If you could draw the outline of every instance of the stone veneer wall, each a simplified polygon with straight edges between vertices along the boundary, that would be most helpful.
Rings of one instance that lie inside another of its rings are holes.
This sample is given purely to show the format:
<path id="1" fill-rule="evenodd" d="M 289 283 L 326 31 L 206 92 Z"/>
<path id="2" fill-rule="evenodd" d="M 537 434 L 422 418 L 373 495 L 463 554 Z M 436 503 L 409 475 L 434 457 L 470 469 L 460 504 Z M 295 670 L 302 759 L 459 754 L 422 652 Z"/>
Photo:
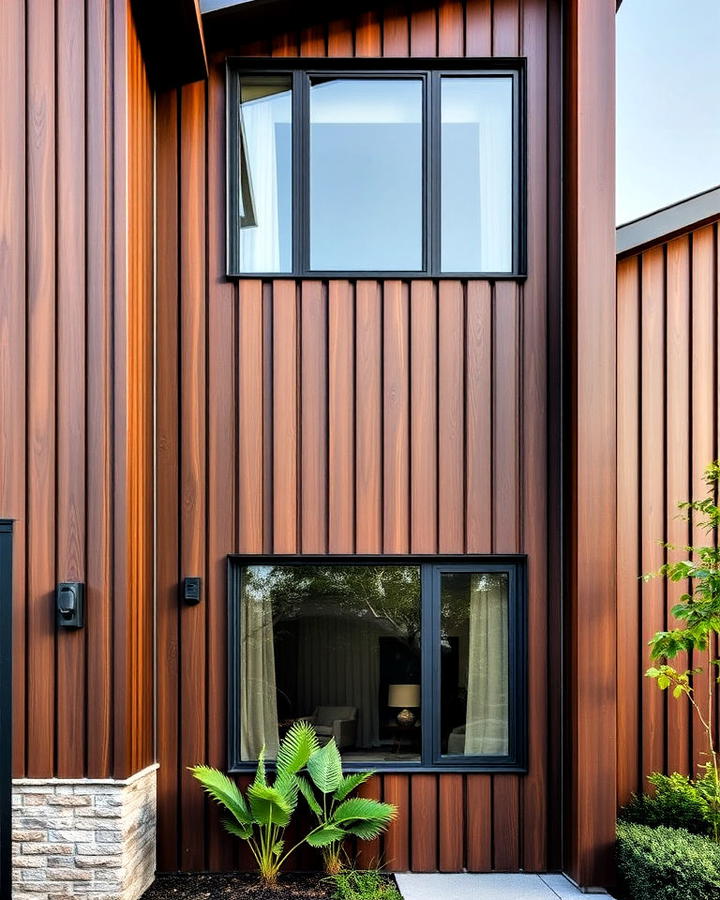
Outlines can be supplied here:
<path id="1" fill-rule="evenodd" d="M 137 900 L 153 880 L 156 866 L 156 764 L 125 780 L 57 779 L 17 779 L 13 781 L 13 900 L 46 900 L 79 896 L 91 900 Z"/>

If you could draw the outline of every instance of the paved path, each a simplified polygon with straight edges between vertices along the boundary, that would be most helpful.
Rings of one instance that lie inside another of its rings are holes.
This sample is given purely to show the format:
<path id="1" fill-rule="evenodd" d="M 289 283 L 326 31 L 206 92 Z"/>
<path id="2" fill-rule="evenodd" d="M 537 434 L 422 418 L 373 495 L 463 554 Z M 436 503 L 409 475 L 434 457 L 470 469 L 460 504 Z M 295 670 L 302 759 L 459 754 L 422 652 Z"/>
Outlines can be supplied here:
<path id="1" fill-rule="evenodd" d="M 494 874 L 397 874 L 396 878 L 404 900 L 570 900 L 591 895 L 584 894 L 562 875 Z M 599 895 L 609 900 L 609 895 Z"/>

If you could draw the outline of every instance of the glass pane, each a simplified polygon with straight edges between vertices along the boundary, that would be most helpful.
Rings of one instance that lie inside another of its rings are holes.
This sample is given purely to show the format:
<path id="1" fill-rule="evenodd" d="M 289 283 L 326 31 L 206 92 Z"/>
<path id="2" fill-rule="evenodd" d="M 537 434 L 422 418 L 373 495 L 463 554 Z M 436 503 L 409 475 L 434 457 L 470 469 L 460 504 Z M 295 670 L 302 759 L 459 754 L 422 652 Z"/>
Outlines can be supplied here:
<path id="1" fill-rule="evenodd" d="M 441 581 L 441 753 L 446 756 L 508 755 L 508 580 L 506 574 L 463 573 L 443 573 Z"/>
<path id="2" fill-rule="evenodd" d="M 413 271 L 422 269 L 422 105 L 423 85 L 420 79 L 333 79 L 314 82 L 311 87 L 310 182 L 310 266 L 319 271 Z"/>
<path id="3" fill-rule="evenodd" d="M 239 198 L 240 228 L 240 268 L 243 273 L 264 272 L 290 272 L 292 268 L 292 129 L 291 77 L 287 75 L 242 76 L 240 92 L 240 175 Z"/>
<path id="4" fill-rule="evenodd" d="M 513 86 L 511 77 L 443 77 L 441 85 L 441 269 L 446 272 L 512 272 L 512 255 L 513 157 L 512 100 Z"/>
<path id="5" fill-rule="evenodd" d="M 326 566 L 249 566 L 243 569 L 241 608 L 241 759 L 254 761 L 264 743 L 269 759 L 275 756 L 279 739 L 295 720 L 303 718 L 311 722 L 322 745 L 334 737 L 346 762 L 420 760 L 420 630 L 421 618 L 419 566 Z"/>

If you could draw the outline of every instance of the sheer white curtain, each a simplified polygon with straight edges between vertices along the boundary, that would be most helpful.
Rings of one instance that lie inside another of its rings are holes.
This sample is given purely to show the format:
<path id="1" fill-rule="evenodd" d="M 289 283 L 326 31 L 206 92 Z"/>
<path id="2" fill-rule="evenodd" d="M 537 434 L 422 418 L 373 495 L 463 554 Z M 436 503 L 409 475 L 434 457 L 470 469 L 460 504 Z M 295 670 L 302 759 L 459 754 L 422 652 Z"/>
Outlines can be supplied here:
<path id="1" fill-rule="evenodd" d="M 280 217 L 279 212 L 278 157 L 276 135 L 277 123 L 288 121 L 289 100 L 286 93 L 277 93 L 241 104 L 242 135 L 245 142 L 249 189 L 255 216 L 255 224 L 241 228 L 241 264 L 244 272 L 269 272 L 278 271 L 280 267 Z"/>
<path id="2" fill-rule="evenodd" d="M 469 631 L 468 675 L 465 746 L 465 755 L 505 755 L 508 751 L 508 603 L 505 582 L 487 575 L 478 574 L 471 577 Z"/>
<path id="3" fill-rule="evenodd" d="M 272 611 L 272 603 L 269 595 L 261 589 L 253 589 L 246 586 L 241 603 L 242 616 L 241 691 L 241 759 L 246 760 L 255 760 L 264 744 L 268 758 L 275 758 L 278 746 L 278 722 Z"/>
<path id="4" fill-rule="evenodd" d="M 379 745 L 379 715 L 378 704 L 380 669 L 380 629 L 369 622 L 332 615 L 303 617 L 299 620 L 298 641 L 298 701 L 304 713 L 310 715 L 316 706 L 353 706 L 358 709 L 357 746 L 367 748 Z"/>

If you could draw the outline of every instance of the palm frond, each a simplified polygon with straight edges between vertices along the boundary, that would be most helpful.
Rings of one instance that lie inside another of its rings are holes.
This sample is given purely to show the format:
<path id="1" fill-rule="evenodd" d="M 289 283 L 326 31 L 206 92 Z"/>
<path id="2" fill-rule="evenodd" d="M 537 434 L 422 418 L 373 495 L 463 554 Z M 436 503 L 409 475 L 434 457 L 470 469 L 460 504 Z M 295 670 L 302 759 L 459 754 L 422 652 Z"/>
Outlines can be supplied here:
<path id="1" fill-rule="evenodd" d="M 251 817 L 246 804 L 235 782 L 223 773 L 212 767 L 201 765 L 197 765 L 188 769 L 215 802 L 226 808 L 241 825 L 248 825 L 251 821 Z"/>
<path id="2" fill-rule="evenodd" d="M 278 773 L 294 774 L 304 768 L 313 753 L 317 752 L 319 747 L 315 730 L 306 722 L 295 722 L 290 728 L 280 744 L 277 752 L 276 763 Z"/>
<path id="3" fill-rule="evenodd" d="M 364 783 L 375 774 L 373 770 L 367 772 L 355 773 L 344 777 L 341 783 L 334 794 L 335 799 L 342 801 L 359 786 Z"/>
<path id="4" fill-rule="evenodd" d="M 350 822 L 355 820 L 364 821 L 377 821 L 389 823 L 396 816 L 397 811 L 394 805 L 381 802 L 370 798 L 356 797 L 345 801 L 336 808 L 331 819 L 336 823 Z"/>
<path id="5" fill-rule="evenodd" d="M 281 826 L 285 826 L 289 823 L 292 810 L 278 790 L 266 784 L 253 784 L 248 787 L 248 795 L 250 802 L 250 806 L 254 821 L 261 825 L 275 824 Z"/>
<path id="6" fill-rule="evenodd" d="M 334 739 L 331 739 L 327 744 L 311 756 L 307 764 L 308 773 L 316 787 L 324 794 L 334 793 L 340 785 L 343 779 L 341 758 Z"/>
<path id="7" fill-rule="evenodd" d="M 350 834 L 364 840 L 371 840 L 380 836 L 387 828 L 388 822 L 380 820 L 372 821 L 358 821 L 344 825 L 345 830 Z"/>
<path id="8" fill-rule="evenodd" d="M 223 827 L 231 834 L 245 840 L 249 839 L 252 835 L 252 825 L 242 825 L 227 818 L 223 818 L 222 821 Z"/>
<path id="9" fill-rule="evenodd" d="M 309 834 L 306 839 L 306 843 L 313 847 L 324 847 L 336 842 L 344 840 L 347 834 L 344 830 L 332 825 L 327 825 L 322 828 Z"/>
<path id="10" fill-rule="evenodd" d="M 265 745 L 263 745 L 258 756 L 258 759 L 255 777 L 253 784 L 256 785 L 266 785 L 267 781 L 266 781 L 265 758 L 266 750 Z"/>
<path id="11" fill-rule="evenodd" d="M 316 798 L 311 784 L 302 776 L 296 776 L 298 787 L 312 812 L 318 816 L 322 815 L 322 810 Z"/>

